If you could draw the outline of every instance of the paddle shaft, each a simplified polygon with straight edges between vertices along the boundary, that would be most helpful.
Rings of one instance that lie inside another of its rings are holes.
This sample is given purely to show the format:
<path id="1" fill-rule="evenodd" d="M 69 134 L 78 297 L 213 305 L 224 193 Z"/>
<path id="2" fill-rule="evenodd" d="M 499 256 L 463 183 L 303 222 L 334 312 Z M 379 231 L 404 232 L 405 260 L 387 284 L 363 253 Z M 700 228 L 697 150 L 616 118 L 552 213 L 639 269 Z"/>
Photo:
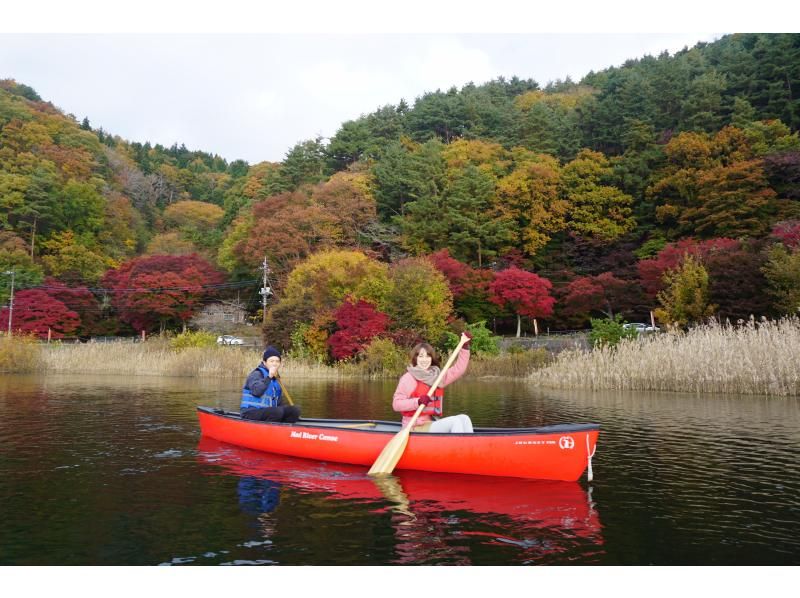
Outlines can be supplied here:
<path id="1" fill-rule="evenodd" d="M 408 424 L 389 441 L 376 459 L 367 475 L 390 475 L 404 453 L 411 430 L 425 406 L 424 404 L 420 404 Z M 448 359 L 428 392 L 429 396 L 433 394 L 443 379 L 446 372 L 455 360 L 462 347 L 469 339 L 463 336 Z"/>
<path id="2" fill-rule="evenodd" d="M 281 381 L 280 375 L 276 373 L 276 379 L 281 387 L 283 392 L 286 396 L 287 399 L 290 406 L 294 406 L 294 403 L 288 391 Z"/>

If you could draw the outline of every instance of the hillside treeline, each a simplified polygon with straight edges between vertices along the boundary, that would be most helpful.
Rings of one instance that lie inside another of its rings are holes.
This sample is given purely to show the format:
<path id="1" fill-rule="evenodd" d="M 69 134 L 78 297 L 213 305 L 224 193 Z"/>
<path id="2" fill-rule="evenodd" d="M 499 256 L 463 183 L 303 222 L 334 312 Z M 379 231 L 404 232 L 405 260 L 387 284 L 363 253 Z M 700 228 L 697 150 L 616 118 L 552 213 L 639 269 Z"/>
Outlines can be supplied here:
<path id="1" fill-rule="evenodd" d="M 488 322 L 499 331 L 513 331 L 519 316 L 536 317 L 540 325 L 556 329 L 584 327 L 592 316 L 644 318 L 654 309 L 663 323 L 688 324 L 712 315 L 733 320 L 785 314 L 800 308 L 800 203 L 800 34 L 735 34 L 670 55 L 648 56 L 574 80 L 540 83 L 517 78 L 430 92 L 343 123 L 332 139 L 299 140 L 279 163 L 230 162 L 207 152 L 128 141 L 60 111 L 23 83 L 8 78 L 0 83 L 0 271 L 15 271 L 21 328 L 79 333 L 89 326 L 122 333 L 184 325 L 203 304 L 240 294 L 257 317 L 259 267 L 266 256 L 276 292 L 271 302 L 266 333 L 286 340 L 308 338 L 322 347 L 343 328 L 336 310 L 368 308 L 389 319 L 379 328 L 398 339 L 439 332 L 456 319 Z M 442 321 L 427 329 L 393 290 L 406 269 L 428 277 L 420 259 L 432 264 L 449 292 Z M 356 252 L 383 273 L 370 283 L 348 271 L 342 274 L 367 286 L 329 285 L 330 296 L 309 298 L 314 281 L 294 273 L 335 252 Z M 42 302 L 63 304 L 62 316 L 40 314 Z M 0 280 L 0 300 L 8 302 L 8 280 Z M 84 293 L 84 311 L 67 294 Z"/>

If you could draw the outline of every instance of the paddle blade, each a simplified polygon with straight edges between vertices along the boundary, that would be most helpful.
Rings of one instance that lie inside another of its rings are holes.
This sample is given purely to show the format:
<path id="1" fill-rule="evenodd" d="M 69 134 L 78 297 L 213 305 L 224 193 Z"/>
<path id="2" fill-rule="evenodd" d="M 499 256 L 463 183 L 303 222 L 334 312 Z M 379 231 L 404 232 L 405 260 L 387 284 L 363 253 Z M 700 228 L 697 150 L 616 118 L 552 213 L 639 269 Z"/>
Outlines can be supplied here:
<path id="1" fill-rule="evenodd" d="M 411 425 L 400 431 L 389 441 L 375 461 L 367 475 L 386 475 L 391 474 L 404 452 L 409 439 Z"/>

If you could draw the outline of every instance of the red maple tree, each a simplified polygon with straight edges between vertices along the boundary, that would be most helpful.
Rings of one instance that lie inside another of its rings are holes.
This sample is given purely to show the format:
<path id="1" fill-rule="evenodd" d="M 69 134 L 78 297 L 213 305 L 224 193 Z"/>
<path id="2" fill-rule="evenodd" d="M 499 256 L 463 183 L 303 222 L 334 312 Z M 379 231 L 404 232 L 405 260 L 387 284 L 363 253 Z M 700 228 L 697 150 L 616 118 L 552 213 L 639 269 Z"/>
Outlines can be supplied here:
<path id="1" fill-rule="evenodd" d="M 81 323 L 75 334 L 82 335 L 104 334 L 113 332 L 114 322 L 102 318 L 102 308 L 94 294 L 86 286 L 70 287 L 54 278 L 46 277 L 42 288 L 47 294 L 63 303 L 71 310 L 77 313 Z"/>
<path id="2" fill-rule="evenodd" d="M 44 339 L 48 337 L 48 330 L 50 330 L 52 338 L 59 339 L 74 333 L 80 324 L 80 319 L 77 313 L 71 310 L 62 302 L 52 297 L 42 289 L 28 289 L 15 293 L 11 325 L 12 331 L 19 333 L 32 333 Z M 0 310 L 0 322 L 8 322 L 9 310 L 7 307 Z"/>
<path id="3" fill-rule="evenodd" d="M 497 310 L 490 301 L 490 285 L 494 278 L 493 274 L 490 270 L 476 269 L 450 256 L 449 250 L 445 248 L 429 255 L 428 259 L 445 275 L 453 297 L 455 309 L 470 322 L 487 319 Z"/>
<path id="4" fill-rule="evenodd" d="M 579 316 L 588 319 L 593 312 L 600 312 L 609 318 L 613 318 L 615 311 L 620 311 L 629 307 L 632 302 L 630 298 L 630 291 L 631 283 L 616 277 L 612 272 L 605 272 L 599 275 L 578 277 L 569 283 L 559 304 L 564 315 L 571 316 Z"/>
<path id="5" fill-rule="evenodd" d="M 771 232 L 771 236 L 775 238 L 784 245 L 789 248 L 794 249 L 800 246 L 800 221 L 793 220 L 791 221 L 783 221 L 775 224 Z"/>
<path id="6" fill-rule="evenodd" d="M 517 315 L 517 338 L 521 332 L 521 316 L 536 317 L 547 317 L 552 314 L 555 300 L 550 294 L 552 283 L 547 279 L 530 272 L 515 267 L 511 267 L 496 274 L 494 281 L 490 284 L 491 296 L 491 301 L 500 306 L 511 310 Z"/>
<path id="7" fill-rule="evenodd" d="M 727 252 L 739 249 L 741 243 L 735 239 L 725 238 L 716 238 L 703 241 L 698 241 L 692 238 L 686 238 L 674 243 L 667 244 L 653 259 L 641 260 L 637 265 L 642 285 L 647 294 L 653 297 L 664 288 L 663 275 L 668 270 L 675 269 L 683 263 L 684 258 L 687 254 L 702 259 L 714 252 Z"/>
<path id="8" fill-rule="evenodd" d="M 451 256 L 448 249 L 446 248 L 428 255 L 428 259 L 443 273 L 447 280 L 451 291 L 456 300 L 464 291 L 464 279 L 472 268 L 456 259 Z"/>
<path id="9" fill-rule="evenodd" d="M 372 303 L 362 300 L 353 303 L 350 297 L 333 313 L 338 329 L 327 341 L 332 355 L 337 361 L 351 358 L 364 348 L 372 339 L 386 332 L 390 320 L 389 316 L 379 311 Z"/>
<path id="10" fill-rule="evenodd" d="M 157 325 L 163 331 L 169 323 L 185 324 L 202 305 L 204 300 L 217 294 L 214 287 L 224 282 L 225 276 L 204 259 L 195 254 L 178 256 L 159 255 L 139 257 L 122 264 L 118 269 L 107 272 L 102 281 L 103 286 L 109 288 L 112 295 L 112 304 L 117 310 L 121 320 L 128 323 L 136 330 L 153 330 Z"/>

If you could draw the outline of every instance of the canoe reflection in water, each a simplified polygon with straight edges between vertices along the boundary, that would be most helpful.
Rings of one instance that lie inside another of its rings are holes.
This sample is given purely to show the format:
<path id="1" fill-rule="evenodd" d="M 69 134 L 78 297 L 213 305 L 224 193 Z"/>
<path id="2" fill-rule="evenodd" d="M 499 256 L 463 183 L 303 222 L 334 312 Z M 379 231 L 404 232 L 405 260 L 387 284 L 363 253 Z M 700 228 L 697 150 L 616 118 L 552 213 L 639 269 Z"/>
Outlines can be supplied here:
<path id="1" fill-rule="evenodd" d="M 271 535 L 273 512 L 279 505 L 281 486 L 304 492 L 325 493 L 332 500 L 353 500 L 378 504 L 377 512 L 390 512 L 396 540 L 396 564 L 420 564 L 420 554 L 430 556 L 424 563 L 471 564 L 468 545 L 473 542 L 494 546 L 516 547 L 524 552 L 524 562 L 547 562 L 547 554 L 563 556 L 575 548 L 585 557 L 587 553 L 602 553 L 602 525 L 589 493 L 576 482 L 549 481 L 398 470 L 391 476 L 376 478 L 367 476 L 363 467 L 309 460 L 251 450 L 201 436 L 198 448 L 198 455 L 204 462 L 220 466 L 241 478 L 238 486 L 240 507 L 247 512 L 258 513 L 261 524 L 267 524 L 265 536 Z"/>

